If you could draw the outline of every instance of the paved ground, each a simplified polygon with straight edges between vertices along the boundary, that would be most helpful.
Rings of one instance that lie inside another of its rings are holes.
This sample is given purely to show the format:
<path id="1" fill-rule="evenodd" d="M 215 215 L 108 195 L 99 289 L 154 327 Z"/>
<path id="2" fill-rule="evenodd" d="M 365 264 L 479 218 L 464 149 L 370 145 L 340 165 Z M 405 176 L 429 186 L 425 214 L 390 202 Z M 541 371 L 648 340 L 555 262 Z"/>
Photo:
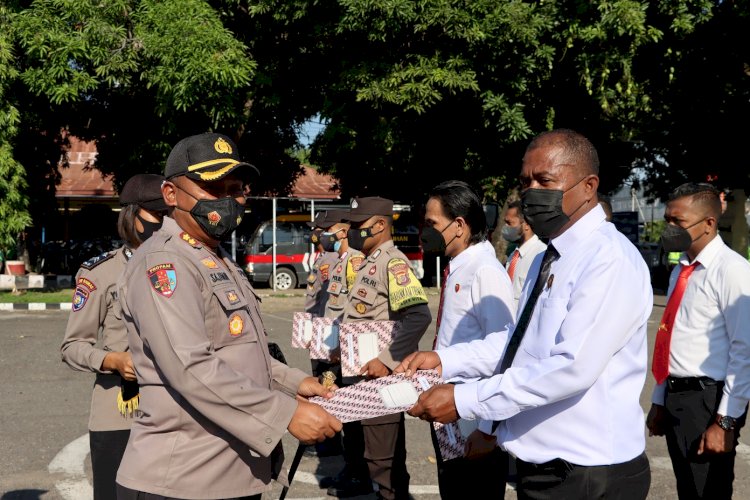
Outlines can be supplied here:
<path id="1" fill-rule="evenodd" d="M 88 461 L 86 440 L 89 396 L 94 377 L 73 371 L 61 363 L 58 351 L 69 312 L 63 311 L 30 311 L 26 312 L 0 312 L 0 370 L 3 382 L 0 389 L 0 500 L 44 500 L 61 499 L 89 500 L 90 496 L 90 465 Z M 411 493 L 415 499 L 438 499 L 434 455 L 426 423 L 411 418 L 407 423 L 408 466 L 411 476 Z M 291 349 L 289 343 L 292 312 L 302 309 L 303 297 L 265 296 L 262 308 L 271 340 L 279 343 L 290 364 L 309 371 L 309 363 L 303 351 Z M 316 477 L 336 472 L 343 465 L 339 458 L 318 459 L 314 457 L 304 457 L 288 498 L 324 498 L 326 493 L 317 486 Z M 651 462 L 653 478 L 649 499 L 676 499 L 671 468 L 663 438 L 649 438 L 647 451 Z M 736 466 L 735 499 L 750 499 L 750 441 L 743 437 Z M 650 324 L 649 332 L 651 346 L 657 322 L 663 311 L 664 297 L 657 297 Z M 291 436 L 284 437 L 284 447 L 290 460 L 298 446 Z M 649 377 L 641 399 L 643 407 L 647 412 L 653 380 Z M 437 308 L 436 289 L 429 289 L 433 318 Z M 429 348 L 434 324 L 422 340 L 422 348 Z M 264 498 L 278 498 L 280 486 Z M 516 499 L 514 491 L 509 491 L 505 498 Z"/>

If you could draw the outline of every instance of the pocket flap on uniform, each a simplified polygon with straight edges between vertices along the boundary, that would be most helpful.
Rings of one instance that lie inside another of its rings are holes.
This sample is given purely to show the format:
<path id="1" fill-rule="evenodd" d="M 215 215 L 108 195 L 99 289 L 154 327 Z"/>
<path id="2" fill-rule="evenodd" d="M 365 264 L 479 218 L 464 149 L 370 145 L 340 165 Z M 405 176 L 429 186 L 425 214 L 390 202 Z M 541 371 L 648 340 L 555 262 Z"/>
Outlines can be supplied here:
<path id="1" fill-rule="evenodd" d="M 213 288 L 213 292 L 222 305 L 225 310 L 229 311 L 247 307 L 247 300 L 240 294 L 239 288 L 232 284 Z"/>
<path id="2" fill-rule="evenodd" d="M 352 297 L 368 305 L 373 305 L 377 297 L 377 290 L 371 287 L 359 284 L 355 287 L 352 293 Z"/>

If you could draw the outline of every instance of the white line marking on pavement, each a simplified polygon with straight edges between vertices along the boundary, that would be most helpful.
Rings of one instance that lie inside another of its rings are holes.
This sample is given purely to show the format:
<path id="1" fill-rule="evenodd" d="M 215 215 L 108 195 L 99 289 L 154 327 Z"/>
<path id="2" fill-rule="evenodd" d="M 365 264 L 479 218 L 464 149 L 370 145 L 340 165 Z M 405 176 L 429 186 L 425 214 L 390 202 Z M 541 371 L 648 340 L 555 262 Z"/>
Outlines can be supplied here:
<path id="1" fill-rule="evenodd" d="M 85 434 L 65 446 L 53 459 L 48 466 L 49 473 L 61 473 L 65 475 L 63 479 L 57 482 L 55 486 L 65 500 L 86 500 L 93 499 L 93 490 L 86 477 L 84 467 L 85 458 L 89 453 L 89 435 Z"/>

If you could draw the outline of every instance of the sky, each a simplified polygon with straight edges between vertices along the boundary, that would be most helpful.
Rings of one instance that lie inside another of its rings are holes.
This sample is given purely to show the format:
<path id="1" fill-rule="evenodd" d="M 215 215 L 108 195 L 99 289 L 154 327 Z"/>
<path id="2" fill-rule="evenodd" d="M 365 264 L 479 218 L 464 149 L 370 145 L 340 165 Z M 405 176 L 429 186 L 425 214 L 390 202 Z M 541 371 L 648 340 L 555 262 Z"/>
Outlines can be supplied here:
<path id="1" fill-rule="evenodd" d="M 302 124 L 302 125 L 298 134 L 298 137 L 303 146 L 308 147 L 319 133 L 325 128 L 325 123 L 318 114 Z"/>

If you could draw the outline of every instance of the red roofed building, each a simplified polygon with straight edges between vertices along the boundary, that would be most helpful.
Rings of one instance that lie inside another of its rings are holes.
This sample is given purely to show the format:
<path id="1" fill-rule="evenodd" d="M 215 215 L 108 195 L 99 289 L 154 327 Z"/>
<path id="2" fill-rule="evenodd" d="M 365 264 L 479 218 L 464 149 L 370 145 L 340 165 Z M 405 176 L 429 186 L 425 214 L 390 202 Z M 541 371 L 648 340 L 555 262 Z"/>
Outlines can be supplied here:
<path id="1" fill-rule="evenodd" d="M 67 154 L 70 167 L 61 169 L 62 180 L 56 191 L 56 197 L 60 204 L 61 208 L 79 208 L 84 205 L 92 203 L 104 203 L 114 207 L 118 206 L 117 199 L 118 195 L 113 184 L 111 175 L 103 176 L 100 171 L 92 167 L 97 153 L 95 144 L 91 142 L 85 142 L 71 136 L 70 141 L 70 149 Z M 297 178 L 289 197 L 293 198 L 315 200 L 337 200 L 340 196 L 340 190 L 336 189 L 337 180 L 328 174 L 320 174 L 313 168 L 303 165 L 304 174 Z"/>

